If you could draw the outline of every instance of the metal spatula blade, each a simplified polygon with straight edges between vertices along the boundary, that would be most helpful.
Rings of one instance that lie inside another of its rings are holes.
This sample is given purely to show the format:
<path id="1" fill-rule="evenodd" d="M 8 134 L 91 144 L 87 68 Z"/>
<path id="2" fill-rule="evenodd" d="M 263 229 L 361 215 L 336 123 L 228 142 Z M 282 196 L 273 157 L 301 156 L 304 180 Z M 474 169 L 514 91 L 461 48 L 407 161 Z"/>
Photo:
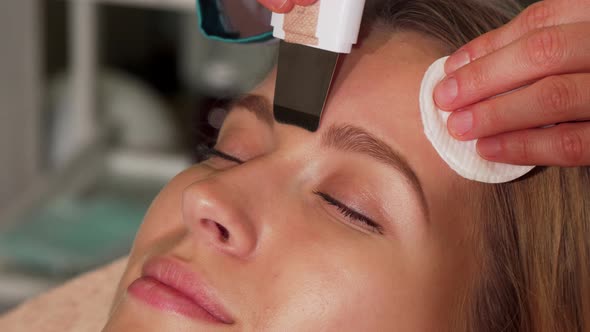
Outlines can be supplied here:
<path id="1" fill-rule="evenodd" d="M 339 57 L 339 53 L 327 51 L 312 47 L 280 41 L 279 59 L 274 101 L 274 116 L 278 122 L 295 125 L 313 132 L 317 131 L 330 88 Z"/>

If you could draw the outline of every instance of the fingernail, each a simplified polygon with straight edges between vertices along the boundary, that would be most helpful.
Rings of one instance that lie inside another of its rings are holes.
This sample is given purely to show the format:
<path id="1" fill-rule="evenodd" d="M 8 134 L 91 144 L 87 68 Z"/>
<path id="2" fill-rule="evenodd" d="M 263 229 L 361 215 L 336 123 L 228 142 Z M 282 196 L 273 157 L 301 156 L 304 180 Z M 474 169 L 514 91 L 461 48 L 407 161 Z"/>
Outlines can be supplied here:
<path id="1" fill-rule="evenodd" d="M 445 66 L 447 75 L 448 74 L 450 74 L 463 67 L 471 62 L 471 60 L 470 56 L 468 52 L 464 50 L 461 50 L 456 53 L 450 57 L 447 61 Z"/>
<path id="2" fill-rule="evenodd" d="M 284 8 L 288 3 L 289 0 L 272 0 L 272 7 L 276 10 L 280 10 Z"/>
<path id="3" fill-rule="evenodd" d="M 463 136 L 469 132 L 473 129 L 473 116 L 472 112 L 468 111 L 458 111 L 453 113 L 449 119 L 449 130 L 456 136 Z"/>
<path id="4" fill-rule="evenodd" d="M 440 106 L 450 106 L 454 101 L 457 97 L 458 93 L 458 84 L 457 80 L 453 77 L 449 77 L 440 83 L 438 85 L 435 89 L 435 99 L 436 103 Z"/>
<path id="5" fill-rule="evenodd" d="M 501 143 L 499 139 L 495 138 L 487 138 L 483 139 L 480 139 L 478 143 L 478 150 L 481 156 L 485 158 L 495 158 L 501 155 L 502 149 Z"/>

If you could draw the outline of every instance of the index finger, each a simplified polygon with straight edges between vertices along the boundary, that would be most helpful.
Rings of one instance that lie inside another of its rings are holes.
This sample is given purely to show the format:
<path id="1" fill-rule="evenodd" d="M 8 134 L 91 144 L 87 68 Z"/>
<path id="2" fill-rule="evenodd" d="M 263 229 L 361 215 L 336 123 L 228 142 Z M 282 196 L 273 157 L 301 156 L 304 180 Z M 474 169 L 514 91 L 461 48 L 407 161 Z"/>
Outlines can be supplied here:
<path id="1" fill-rule="evenodd" d="M 311 5 L 317 2 L 319 0 L 292 0 L 296 5 L 307 6 L 307 5 Z"/>
<path id="2" fill-rule="evenodd" d="M 258 2 L 270 10 L 274 12 L 281 13 L 286 13 L 292 10 L 295 4 L 293 1 L 289 0 L 258 0 Z"/>
<path id="3" fill-rule="evenodd" d="M 319 0 L 258 0 L 258 2 L 267 8 L 274 12 L 279 13 L 288 13 L 293 9 L 295 5 L 306 6 L 311 5 L 317 2 Z"/>
<path id="4" fill-rule="evenodd" d="M 547 27 L 570 23 L 576 23 L 586 21 L 590 19 L 590 1 L 586 0 L 546 0 L 534 4 L 528 7 L 513 20 L 505 25 L 497 29 L 484 34 L 463 46 L 448 59 L 445 65 L 445 72 L 449 74 L 473 61 L 493 52 L 508 45 L 534 30 Z"/>

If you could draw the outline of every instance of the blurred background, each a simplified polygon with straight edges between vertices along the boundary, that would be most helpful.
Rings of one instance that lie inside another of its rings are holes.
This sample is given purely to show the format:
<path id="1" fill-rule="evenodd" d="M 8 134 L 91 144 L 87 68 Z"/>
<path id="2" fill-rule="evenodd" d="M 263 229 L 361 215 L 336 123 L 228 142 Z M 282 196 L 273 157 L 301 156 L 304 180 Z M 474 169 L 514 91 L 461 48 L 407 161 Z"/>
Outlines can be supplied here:
<path id="1" fill-rule="evenodd" d="M 214 138 L 230 98 L 251 89 L 263 79 L 274 65 L 277 44 L 272 42 L 244 45 L 222 43 L 205 39 L 199 32 L 194 0 L 0 0 L 0 314 L 19 303 L 74 276 L 124 255 L 129 251 L 135 233 L 149 204 L 165 183 L 196 160 L 195 147 Z"/>
<path id="2" fill-rule="evenodd" d="M 37 294 L 76 275 L 125 255 L 129 250 L 135 233 L 150 203 L 162 187 L 175 175 L 193 163 L 196 157 L 196 146 L 214 138 L 229 98 L 249 90 L 259 83 L 273 66 L 276 56 L 276 43 L 244 45 L 222 43 L 206 39 L 200 34 L 194 0 L 0 0 L 0 313 Z"/>

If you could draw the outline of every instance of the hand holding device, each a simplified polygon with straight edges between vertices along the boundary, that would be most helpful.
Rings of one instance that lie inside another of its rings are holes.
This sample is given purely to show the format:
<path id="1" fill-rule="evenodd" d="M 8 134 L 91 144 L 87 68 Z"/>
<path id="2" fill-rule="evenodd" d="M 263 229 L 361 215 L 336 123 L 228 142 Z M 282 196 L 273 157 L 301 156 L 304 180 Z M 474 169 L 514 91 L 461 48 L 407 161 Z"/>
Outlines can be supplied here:
<path id="1" fill-rule="evenodd" d="M 288 13 L 293 9 L 295 5 L 304 6 L 314 4 L 318 0 L 258 0 L 258 2 L 265 6 L 270 10 L 277 13 Z"/>

